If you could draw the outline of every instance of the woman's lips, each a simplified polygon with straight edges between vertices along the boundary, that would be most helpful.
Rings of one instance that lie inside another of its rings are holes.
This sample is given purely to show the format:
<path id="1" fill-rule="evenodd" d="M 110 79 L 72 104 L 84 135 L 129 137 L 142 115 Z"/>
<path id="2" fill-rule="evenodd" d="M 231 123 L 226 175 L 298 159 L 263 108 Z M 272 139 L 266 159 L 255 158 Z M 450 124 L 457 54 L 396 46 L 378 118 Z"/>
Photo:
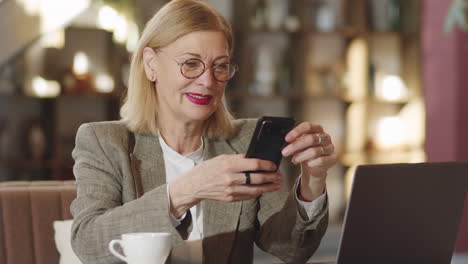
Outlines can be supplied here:
<path id="1" fill-rule="evenodd" d="M 194 93 L 186 93 L 185 95 L 190 102 L 200 105 L 205 105 L 209 104 L 212 98 L 212 96 L 210 95 L 206 95 Z"/>

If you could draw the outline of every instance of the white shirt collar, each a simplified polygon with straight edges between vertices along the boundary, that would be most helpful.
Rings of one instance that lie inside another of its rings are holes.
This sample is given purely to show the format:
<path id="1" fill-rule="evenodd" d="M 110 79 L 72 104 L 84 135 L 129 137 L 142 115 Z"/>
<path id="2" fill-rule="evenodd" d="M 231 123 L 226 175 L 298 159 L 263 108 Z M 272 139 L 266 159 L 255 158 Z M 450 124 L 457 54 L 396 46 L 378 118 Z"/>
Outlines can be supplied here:
<path id="1" fill-rule="evenodd" d="M 167 145 L 162 136 L 159 136 L 159 140 L 163 153 L 165 157 L 166 158 L 172 162 L 180 162 L 188 159 L 192 161 L 196 164 L 197 164 L 203 161 L 203 156 L 204 144 L 203 137 L 200 138 L 201 142 L 201 145 L 196 151 L 183 155 L 177 152 Z"/>

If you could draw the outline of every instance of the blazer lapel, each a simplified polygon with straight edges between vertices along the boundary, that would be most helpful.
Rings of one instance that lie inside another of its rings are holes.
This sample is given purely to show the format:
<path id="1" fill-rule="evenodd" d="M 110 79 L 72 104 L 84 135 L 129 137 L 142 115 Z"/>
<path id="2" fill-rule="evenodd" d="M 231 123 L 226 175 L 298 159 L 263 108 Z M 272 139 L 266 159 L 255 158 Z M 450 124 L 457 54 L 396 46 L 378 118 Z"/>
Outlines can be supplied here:
<path id="1" fill-rule="evenodd" d="M 241 202 L 232 202 L 232 203 L 209 200 L 202 201 L 203 219 L 203 231 L 204 235 L 203 246 L 203 263 L 228 263 L 229 255 L 234 242 L 241 208 Z M 206 140 L 207 142 L 203 160 L 207 160 L 222 154 L 236 154 L 236 152 L 228 145 L 226 141 Z"/>
<path id="2" fill-rule="evenodd" d="M 134 151 L 135 163 L 136 170 L 140 175 L 144 193 L 153 189 L 166 183 L 165 168 L 163 154 L 159 141 L 159 137 L 150 135 L 136 134 L 136 139 Z"/>

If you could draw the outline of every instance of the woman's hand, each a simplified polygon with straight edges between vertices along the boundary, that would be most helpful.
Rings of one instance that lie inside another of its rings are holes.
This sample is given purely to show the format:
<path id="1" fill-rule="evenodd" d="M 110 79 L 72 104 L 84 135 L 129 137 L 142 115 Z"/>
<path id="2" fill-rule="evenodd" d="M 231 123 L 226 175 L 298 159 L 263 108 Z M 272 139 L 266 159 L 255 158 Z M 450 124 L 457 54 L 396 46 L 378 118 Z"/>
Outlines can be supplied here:
<path id="1" fill-rule="evenodd" d="M 292 156 L 292 163 L 301 165 L 302 173 L 300 188 L 300 196 L 305 200 L 312 201 L 323 193 L 325 189 L 325 185 L 327 174 L 327 170 L 337 162 L 337 155 L 329 135 L 325 132 L 321 126 L 312 124 L 309 122 L 303 122 L 288 133 L 285 138 L 288 145 L 283 149 L 282 153 L 284 157 Z"/>
<path id="2" fill-rule="evenodd" d="M 253 199 L 266 192 L 270 192 L 278 190 L 282 185 L 283 177 L 280 172 L 264 173 L 250 173 L 251 185 L 246 185 L 246 175 L 242 172 L 247 171 L 273 171 L 277 168 L 273 162 L 257 159 L 245 158 L 243 154 L 237 154 L 235 155 L 221 155 L 202 163 L 195 167 L 183 176 L 170 183 L 169 188 L 171 207 L 171 211 L 174 216 L 178 217 L 182 215 L 193 206 L 202 200 L 206 199 L 230 202 Z"/>

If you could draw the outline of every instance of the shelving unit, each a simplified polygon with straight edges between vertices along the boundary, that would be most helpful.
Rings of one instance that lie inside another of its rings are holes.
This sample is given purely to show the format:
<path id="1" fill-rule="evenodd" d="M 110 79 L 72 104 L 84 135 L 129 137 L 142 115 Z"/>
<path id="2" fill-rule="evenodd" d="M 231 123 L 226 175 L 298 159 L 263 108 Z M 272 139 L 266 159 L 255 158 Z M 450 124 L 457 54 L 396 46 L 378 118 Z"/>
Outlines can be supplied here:
<path id="1" fill-rule="evenodd" d="M 227 97 L 237 117 L 256 117 L 262 115 L 294 116 L 298 122 L 305 120 L 322 125 L 333 138 L 339 157 L 339 163 L 329 171 L 328 184 L 331 206 L 331 220 L 340 222 L 346 200 L 346 192 L 352 179 L 352 172 L 355 166 L 361 164 L 380 163 L 415 162 L 426 160 L 423 149 L 424 135 L 424 103 L 422 98 L 421 79 L 419 23 L 420 1 L 378 0 L 311 0 L 291 1 L 259 0 L 242 0 L 235 6 L 233 24 L 236 34 L 236 47 L 235 58 L 240 66 L 240 72 L 227 92 Z M 284 166 L 283 170 L 294 176 L 300 174 L 296 167 Z M 286 25 L 292 18 L 298 19 L 298 27 L 290 31 Z M 276 5 L 280 5 L 287 13 L 272 15 L 267 12 L 278 12 Z M 281 21 L 268 22 L 268 17 L 285 18 Z M 267 25 L 276 24 L 274 30 Z"/>
<path id="2" fill-rule="evenodd" d="M 58 48 L 43 47 L 42 39 L 36 41 L 6 67 L 13 68 L 18 82 L 14 84 L 14 90 L 9 93 L 0 93 L 0 119 L 3 123 L 0 129 L 0 180 L 59 180 L 74 179 L 72 170 L 73 162 L 71 155 L 74 145 L 76 132 L 80 124 L 86 122 L 118 119 L 120 97 L 124 89 L 118 70 L 127 62 L 129 56 L 124 50 L 113 42 L 109 32 L 93 28 L 70 27 L 64 30 L 64 44 Z M 74 56 L 79 52 L 86 54 L 90 68 L 88 73 L 80 75 L 73 73 Z M 108 93 L 99 92 L 96 87 L 97 73 L 105 73 L 113 82 L 113 91 Z M 52 96 L 37 94 L 38 90 L 48 85 L 60 85 L 60 92 Z M 72 82 L 67 84 L 65 78 L 72 78 Z M 42 78 L 40 84 L 35 83 L 38 77 Z M 88 39 L 94 39 L 97 43 L 92 43 Z"/>

